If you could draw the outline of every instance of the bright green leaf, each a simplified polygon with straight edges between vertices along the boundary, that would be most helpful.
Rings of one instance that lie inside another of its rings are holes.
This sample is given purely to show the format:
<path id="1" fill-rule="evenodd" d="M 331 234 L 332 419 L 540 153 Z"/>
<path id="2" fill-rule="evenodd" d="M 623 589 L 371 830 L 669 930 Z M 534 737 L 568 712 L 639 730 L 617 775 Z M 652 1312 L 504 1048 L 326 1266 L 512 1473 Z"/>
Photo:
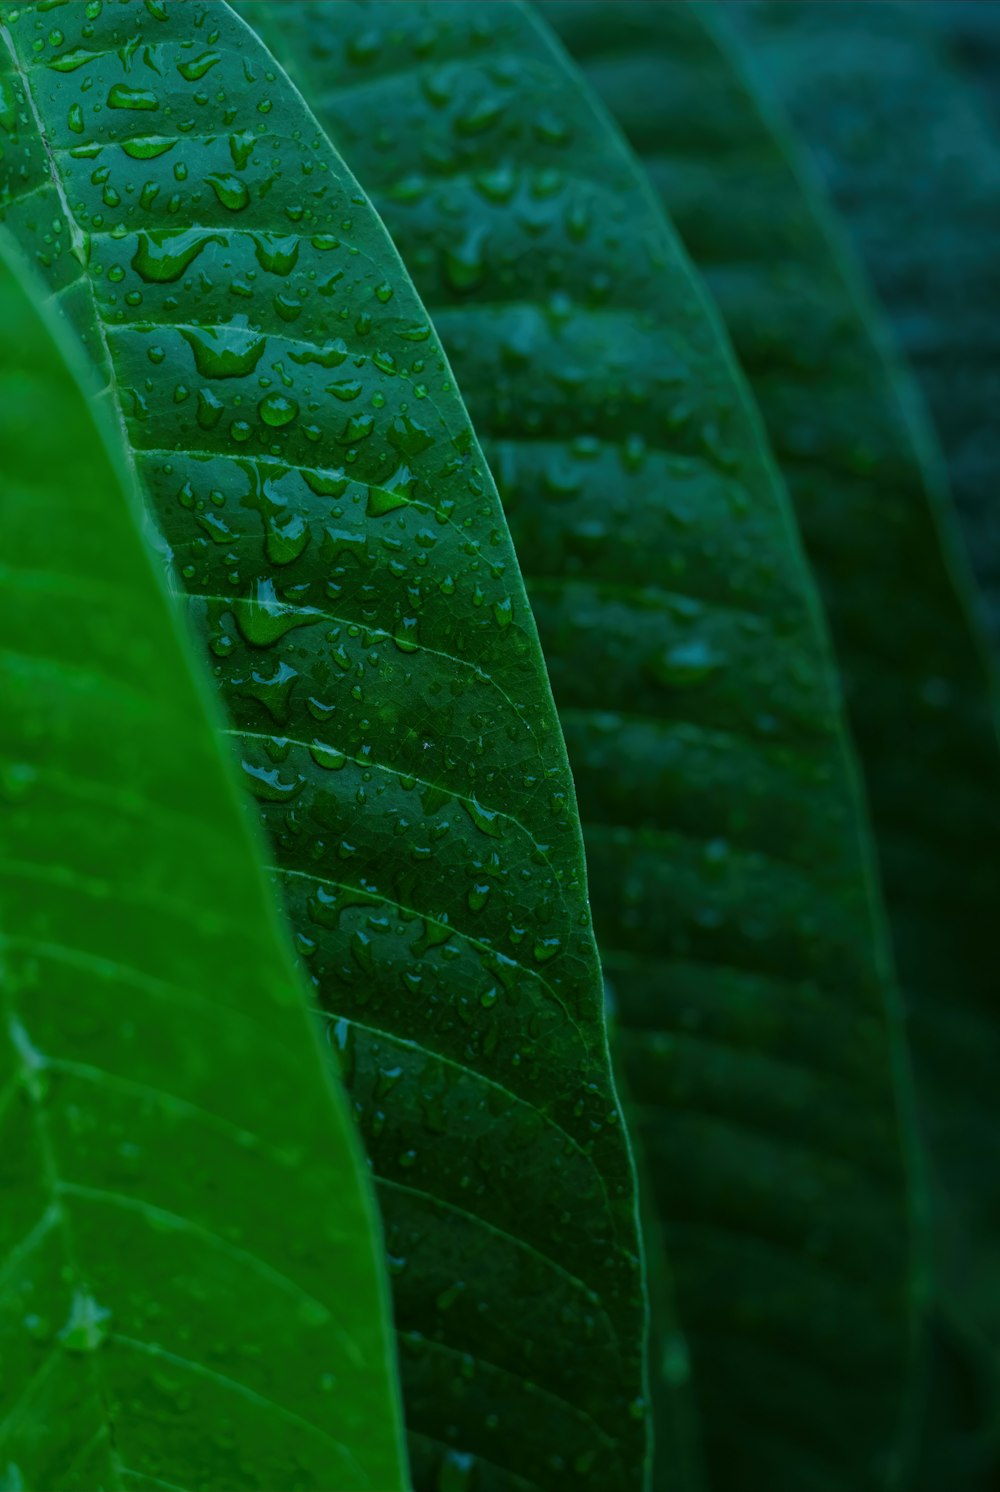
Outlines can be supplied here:
<path id="1" fill-rule="evenodd" d="M 899 1042 L 871 889 L 868 853 L 825 637 L 785 498 L 716 321 L 639 172 L 561 56 L 522 8 L 452 4 L 255 8 L 271 39 L 322 107 L 322 119 L 382 211 L 433 315 L 498 478 L 543 640 L 581 797 L 599 942 L 621 1025 L 624 1065 L 649 1160 L 717 1485 L 732 1489 L 840 1489 L 887 1481 L 901 1435 L 914 1334 L 914 1251 L 895 1094 Z M 659 1342 L 653 1372 L 677 1383 L 687 1378 L 684 1357 Z M 618 7 L 605 7 L 608 32 L 616 30 Z"/>
<path id="2" fill-rule="evenodd" d="M 5 1487 L 74 1489 L 279 1487 L 400 1489 L 405 1479 L 379 1228 L 345 1103 L 330 1082 L 286 935 L 276 922 L 260 859 L 208 706 L 134 521 L 133 498 L 93 405 L 95 388 L 79 381 L 59 338 L 0 257 L 0 891 L 0 980 L 6 1036 L 0 1066 L 0 1163 L 5 1185 L 0 1240 L 0 1461 Z"/>
<path id="3" fill-rule="evenodd" d="M 113 378 L 141 482 L 192 603 L 274 851 L 275 872 L 345 1074 L 373 1168 L 385 1223 L 415 1483 L 449 1487 L 478 1476 L 485 1486 L 633 1487 L 645 1451 L 641 1293 L 633 1170 L 610 1076 L 577 813 L 562 738 L 500 503 L 434 333 L 378 217 L 277 65 L 224 4 L 134 3 L 41 10 L 5 5 L 3 195 L 9 220 Z"/>

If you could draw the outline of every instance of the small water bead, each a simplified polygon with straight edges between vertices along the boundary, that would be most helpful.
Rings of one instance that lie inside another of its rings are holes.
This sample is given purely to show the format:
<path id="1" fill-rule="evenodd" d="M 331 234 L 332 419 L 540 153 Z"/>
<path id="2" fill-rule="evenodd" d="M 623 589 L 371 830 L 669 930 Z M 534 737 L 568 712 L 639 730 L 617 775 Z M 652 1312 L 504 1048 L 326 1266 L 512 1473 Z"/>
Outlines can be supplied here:
<path id="1" fill-rule="evenodd" d="M 252 794 L 260 801 L 283 803 L 288 802 L 297 796 L 305 784 L 305 778 L 299 774 L 287 775 L 278 767 L 268 768 L 244 759 L 240 764 L 248 781 Z"/>
<path id="2" fill-rule="evenodd" d="M 554 935 L 544 938 L 536 938 L 532 951 L 536 962 L 543 963 L 550 961 L 561 951 L 562 941 L 560 937 Z"/>
<path id="3" fill-rule="evenodd" d="M 427 427 L 407 414 L 402 412 L 394 418 L 387 432 L 387 438 L 390 444 L 404 456 L 413 457 L 429 449 L 434 443 L 434 438 Z"/>
<path id="4" fill-rule="evenodd" d="M 109 90 L 106 101 L 109 108 L 142 111 L 154 111 L 160 109 L 159 101 L 155 93 L 150 90 L 131 88 L 123 84 L 114 84 Z"/>
<path id="5" fill-rule="evenodd" d="M 351 402 L 357 399 L 363 391 L 364 386 L 361 380 L 354 378 L 335 381 L 326 385 L 324 391 L 330 394 L 341 402 Z"/>
<path id="6" fill-rule="evenodd" d="M 265 424 L 273 428 L 283 428 L 295 420 L 299 412 L 299 405 L 294 401 L 281 394 L 273 393 L 264 397 L 258 404 L 258 414 Z"/>
<path id="7" fill-rule="evenodd" d="M 275 310 L 281 319 L 287 323 L 292 323 L 298 319 L 303 309 L 302 301 L 280 293 L 273 297 L 272 303 Z"/>
<path id="8" fill-rule="evenodd" d="M 280 566 L 290 564 L 300 557 L 310 543 L 311 532 L 304 516 L 295 510 L 272 515 L 268 518 L 266 526 L 265 549 L 268 559 L 273 563 Z"/>
<path id="9" fill-rule="evenodd" d="M 219 203 L 229 211 L 242 211 L 249 204 L 250 198 L 249 189 L 244 181 L 232 174 L 212 174 L 205 178 L 211 187 Z"/>
<path id="10" fill-rule="evenodd" d="M 352 416 L 345 424 L 341 433 L 337 438 L 339 444 L 347 446 L 354 445 L 371 437 L 375 428 L 375 417 L 367 413 L 366 415 Z M 352 455 L 348 453 L 347 460 L 351 461 Z"/>
<path id="11" fill-rule="evenodd" d="M 218 53 L 209 51 L 190 61 L 177 64 L 177 70 L 186 81 L 192 82 L 201 80 L 209 71 L 219 63 L 221 59 Z"/>
<path id="12" fill-rule="evenodd" d="M 91 1354 L 102 1346 L 109 1334 L 111 1311 L 101 1305 L 90 1295 L 82 1290 L 74 1294 L 69 1318 L 58 1335 L 65 1350 L 74 1354 Z"/>
<path id="13" fill-rule="evenodd" d="M 469 293 L 480 288 L 486 278 L 487 266 L 485 254 L 489 231 L 486 225 L 481 224 L 469 230 L 457 244 L 447 246 L 443 252 L 443 265 L 445 277 L 452 289 L 460 293 Z"/>
<path id="14" fill-rule="evenodd" d="M 482 911 L 488 900 L 491 889 L 489 882 L 477 882 L 470 889 L 467 895 L 467 902 L 470 909 L 475 912 Z"/>
<path id="15" fill-rule="evenodd" d="M 656 682 L 669 687 L 686 687 L 704 682 L 721 669 L 726 661 L 704 638 L 694 638 L 673 645 L 655 656 L 648 665 L 650 674 Z"/>
<path id="16" fill-rule="evenodd" d="M 206 430 L 214 428 L 220 418 L 224 405 L 212 389 L 203 387 L 198 392 L 197 422 L 201 429 Z"/>
<path id="17" fill-rule="evenodd" d="M 85 48 L 75 48 L 53 59 L 47 64 L 50 69 L 63 73 L 73 72 L 84 66 L 95 59 L 100 54 Z"/>

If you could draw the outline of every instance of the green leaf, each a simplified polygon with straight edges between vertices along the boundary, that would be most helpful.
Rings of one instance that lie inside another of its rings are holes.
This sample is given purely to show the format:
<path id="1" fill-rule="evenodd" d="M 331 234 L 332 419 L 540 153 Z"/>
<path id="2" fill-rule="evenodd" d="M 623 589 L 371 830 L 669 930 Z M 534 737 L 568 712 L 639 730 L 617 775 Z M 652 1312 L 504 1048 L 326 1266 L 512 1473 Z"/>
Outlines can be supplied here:
<path id="1" fill-rule="evenodd" d="M 868 849 L 823 628 L 785 498 L 715 318 L 638 170 L 562 56 L 522 8 L 453 4 L 254 9 L 285 59 L 294 58 L 327 126 L 384 215 L 434 317 L 500 484 L 546 651 L 580 792 L 599 940 L 620 1023 L 623 1064 L 651 1169 L 717 1486 L 809 1489 L 872 1485 L 872 1462 L 892 1462 L 902 1415 L 913 1341 L 913 1243 L 895 1090 L 899 1044 L 870 879 Z M 685 1362 L 658 1344 L 653 1369 L 683 1381 Z M 619 8 L 603 7 L 610 32 Z"/>
<path id="2" fill-rule="evenodd" d="M 1000 115 L 1000 19 L 995 6 L 982 4 L 980 0 L 927 0 L 920 13 L 922 20 L 933 27 L 952 61 L 958 65 L 964 78 L 972 80 L 978 87 L 982 101 L 996 123 Z"/>
<path id="3" fill-rule="evenodd" d="M 995 414 L 1000 393 L 1000 368 L 994 331 L 1000 292 L 995 246 L 1000 232 L 1000 143 L 979 97 L 948 61 L 935 36 L 933 6 L 881 2 L 847 5 L 782 3 L 734 5 L 726 12 L 744 23 L 759 67 L 786 104 L 848 226 L 927 399 L 941 439 L 971 562 L 984 594 L 992 640 L 1000 646 L 1000 430 Z"/>
<path id="4" fill-rule="evenodd" d="M 133 497 L 88 381 L 80 381 L 61 337 L 0 253 L 0 826 L 0 977 L 5 1035 L 0 1063 L 0 1167 L 5 1181 L 0 1240 L 0 1465 L 4 1487 L 73 1489 L 284 1487 L 401 1489 L 405 1476 L 379 1228 L 347 1107 L 330 1081 L 285 932 L 278 924 L 248 821 L 204 695 L 134 521 Z"/>
<path id="5" fill-rule="evenodd" d="M 935 414 L 972 557 L 994 612 L 1000 591 L 1000 525 L 996 496 L 1000 459 L 995 413 L 1000 382 L 989 313 L 1000 292 L 993 249 L 1000 220 L 1000 151 L 969 90 L 946 64 L 924 23 L 908 9 L 877 4 L 849 10 L 837 28 L 824 7 L 752 8 L 750 36 L 759 65 L 788 105 L 839 205 Z M 1000 1343 L 1000 1287 L 995 1238 L 1000 1196 L 1000 1118 L 994 1073 L 1000 1060 L 992 927 L 1000 909 L 1000 765 L 996 735 L 997 681 L 970 625 L 961 630 L 958 608 L 933 620 L 927 609 L 927 577 L 913 566 L 929 628 L 924 650 L 925 694 L 941 725 L 915 739 L 903 729 L 908 777 L 896 777 L 896 841 L 887 848 L 886 875 L 894 901 L 901 974 L 918 1013 L 915 1043 L 934 1145 L 947 1193 L 944 1211 L 947 1283 L 963 1303 L 970 1321 Z M 807 97 L 794 69 L 807 62 L 813 78 Z M 961 583 L 961 568 L 946 546 L 946 561 Z M 928 212 L 927 201 L 940 200 L 943 210 Z M 920 658 L 909 671 L 919 679 Z"/>
<path id="6" fill-rule="evenodd" d="M 144 4 L 5 9 L 6 212 L 64 306 L 110 365 L 141 482 L 192 603 L 273 848 L 276 877 L 340 1058 L 375 1175 L 393 1278 L 406 1412 L 416 1485 L 546 1486 L 633 1487 L 645 1452 L 641 1351 L 644 1325 L 633 1170 L 611 1079 L 573 786 L 535 631 L 498 498 L 430 323 L 375 212 L 272 57 L 224 4 Z"/>
<path id="7" fill-rule="evenodd" d="M 974 619 L 947 489 L 920 405 L 852 254 L 775 106 L 749 79 L 741 57 L 696 6 L 618 6 L 616 44 L 611 54 L 601 46 L 599 7 L 572 4 L 554 12 L 571 47 L 637 149 L 723 312 L 787 479 L 826 605 L 847 690 L 850 720 L 865 770 L 900 972 L 907 1001 L 924 1128 L 938 1172 L 936 1219 L 939 1266 L 973 1326 L 1000 1328 L 995 1229 L 1000 1203 L 1000 1109 L 996 1083 L 1000 1046 L 996 1020 L 993 929 L 1000 906 L 1000 761 L 995 730 L 994 684 Z M 838 7 L 821 29 L 843 64 L 842 37 L 868 8 Z M 893 56 L 903 47 L 904 22 L 883 44 Z M 773 25 L 783 36 L 793 7 L 782 8 Z M 894 195 L 907 186 L 893 175 Z"/>

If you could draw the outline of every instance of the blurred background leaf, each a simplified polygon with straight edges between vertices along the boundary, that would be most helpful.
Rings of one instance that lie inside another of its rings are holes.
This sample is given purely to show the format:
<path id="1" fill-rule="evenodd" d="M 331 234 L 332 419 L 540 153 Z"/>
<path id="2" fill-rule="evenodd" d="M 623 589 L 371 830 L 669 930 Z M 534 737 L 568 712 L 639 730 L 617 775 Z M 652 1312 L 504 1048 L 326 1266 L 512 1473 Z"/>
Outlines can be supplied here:
<path id="1" fill-rule="evenodd" d="M 743 55 L 714 23 L 730 12 L 705 6 L 625 4 L 610 14 L 598 4 L 554 6 L 553 17 L 642 158 L 724 315 L 786 475 L 833 630 L 854 732 L 865 770 L 917 1069 L 921 1116 L 935 1166 L 937 1255 L 950 1296 L 936 1338 L 947 1362 L 978 1324 L 988 1326 L 997 1296 L 996 1226 L 1000 1212 L 1000 1121 L 995 1074 L 1000 1063 L 993 926 L 1000 903 L 1000 757 L 997 750 L 994 677 L 976 617 L 945 478 L 926 416 L 843 233 L 775 101 L 752 82 L 744 63 L 756 55 L 752 36 Z M 835 6 L 822 34 L 840 37 L 855 23 Z M 872 130 L 903 128 L 900 99 Z M 773 22 L 781 36 L 794 29 L 784 6 Z M 812 76 L 812 54 L 803 43 L 801 75 Z M 873 93 L 880 73 L 867 73 Z"/>
<path id="2" fill-rule="evenodd" d="M 1000 235 L 1000 142 L 983 100 L 952 63 L 934 24 L 937 6 L 876 0 L 859 5 L 793 0 L 742 0 L 722 8 L 725 18 L 745 32 L 754 64 L 785 104 L 838 207 L 925 394 L 939 433 L 971 563 L 980 582 L 993 641 L 1000 642 L 1000 504 L 995 500 L 1000 473 L 1000 361 L 997 332 L 1000 303 L 1000 261 L 994 249 Z M 995 5 L 979 5 L 985 30 Z"/>

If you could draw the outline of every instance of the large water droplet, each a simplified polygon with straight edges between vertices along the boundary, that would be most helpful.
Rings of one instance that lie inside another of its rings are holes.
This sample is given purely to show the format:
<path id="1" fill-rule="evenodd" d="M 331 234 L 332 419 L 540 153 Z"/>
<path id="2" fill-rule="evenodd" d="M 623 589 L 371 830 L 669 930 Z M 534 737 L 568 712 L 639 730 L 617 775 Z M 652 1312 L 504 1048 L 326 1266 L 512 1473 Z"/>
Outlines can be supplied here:
<path id="1" fill-rule="evenodd" d="M 181 331 L 192 350 L 198 372 L 204 376 L 217 379 L 246 376 L 255 370 L 265 349 L 266 339 L 263 335 L 244 326 L 230 324 L 219 327 L 187 328 Z"/>

